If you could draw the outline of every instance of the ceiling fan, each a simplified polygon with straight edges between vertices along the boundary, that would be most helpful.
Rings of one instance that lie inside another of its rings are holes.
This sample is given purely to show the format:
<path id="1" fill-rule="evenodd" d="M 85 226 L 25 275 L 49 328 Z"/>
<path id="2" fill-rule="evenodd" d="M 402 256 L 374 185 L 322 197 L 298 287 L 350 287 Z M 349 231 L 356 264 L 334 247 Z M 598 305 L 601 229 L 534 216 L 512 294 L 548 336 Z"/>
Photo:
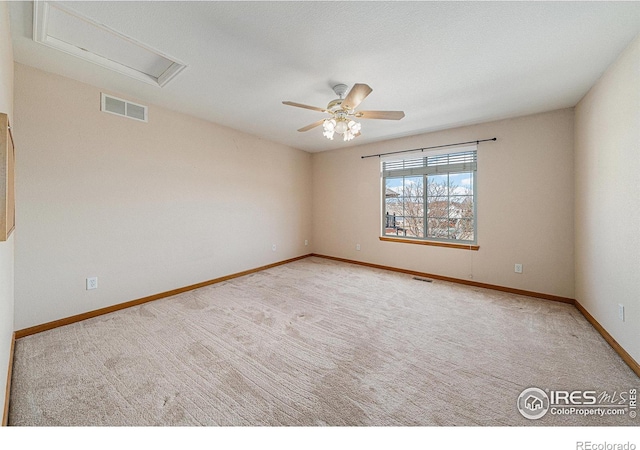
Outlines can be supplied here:
<path id="1" fill-rule="evenodd" d="M 281 102 L 286 105 L 327 113 L 331 116 L 318 121 L 299 129 L 298 132 L 304 132 L 322 125 L 324 130 L 323 135 L 332 141 L 335 133 L 342 134 L 344 141 L 349 141 L 360 135 L 361 125 L 353 119 L 375 119 L 398 120 L 402 119 L 405 115 L 403 111 L 355 111 L 360 104 L 372 91 L 369 85 L 357 83 L 352 88 L 345 97 L 349 86 L 342 84 L 335 85 L 333 89 L 338 98 L 329 102 L 326 108 L 316 107 L 289 101 Z"/>

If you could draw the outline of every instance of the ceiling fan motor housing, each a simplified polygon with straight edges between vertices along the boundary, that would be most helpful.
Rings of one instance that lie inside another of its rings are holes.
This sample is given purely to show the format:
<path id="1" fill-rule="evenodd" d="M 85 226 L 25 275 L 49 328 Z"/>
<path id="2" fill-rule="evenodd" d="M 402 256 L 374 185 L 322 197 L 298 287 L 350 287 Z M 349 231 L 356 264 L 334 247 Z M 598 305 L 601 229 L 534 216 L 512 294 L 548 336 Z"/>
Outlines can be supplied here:
<path id="1" fill-rule="evenodd" d="M 333 100 L 329 102 L 327 106 L 327 110 L 331 112 L 335 112 L 342 109 L 342 105 L 343 99 L 339 98 Z"/>

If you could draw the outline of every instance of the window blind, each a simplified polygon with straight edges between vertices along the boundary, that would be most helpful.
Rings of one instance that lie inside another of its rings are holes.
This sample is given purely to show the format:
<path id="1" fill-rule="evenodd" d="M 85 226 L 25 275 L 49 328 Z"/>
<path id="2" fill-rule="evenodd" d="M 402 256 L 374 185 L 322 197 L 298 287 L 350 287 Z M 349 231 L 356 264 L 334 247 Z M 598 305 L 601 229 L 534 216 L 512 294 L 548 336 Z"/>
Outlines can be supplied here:
<path id="1" fill-rule="evenodd" d="M 440 173 L 476 171 L 477 165 L 477 150 L 468 151 L 405 159 L 383 162 L 382 173 L 383 177 L 393 177 L 410 176 L 431 175 Z"/>

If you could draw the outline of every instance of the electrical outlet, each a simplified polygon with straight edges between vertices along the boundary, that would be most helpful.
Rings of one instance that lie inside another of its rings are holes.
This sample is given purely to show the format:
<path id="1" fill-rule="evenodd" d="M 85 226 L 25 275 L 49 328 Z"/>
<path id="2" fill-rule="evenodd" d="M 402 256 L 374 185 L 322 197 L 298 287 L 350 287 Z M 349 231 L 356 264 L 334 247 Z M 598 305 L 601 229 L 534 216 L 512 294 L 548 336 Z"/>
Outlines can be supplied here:
<path id="1" fill-rule="evenodd" d="M 272 251 L 275 252 L 276 250 L 276 244 L 272 244 Z"/>
<path id="2" fill-rule="evenodd" d="M 624 317 L 624 305 L 622 304 L 618 304 L 618 315 L 620 320 L 624 322 L 625 318 Z"/>
<path id="3" fill-rule="evenodd" d="M 304 243 L 305 246 L 308 246 L 308 240 L 305 240 Z"/>
<path id="4" fill-rule="evenodd" d="M 356 250 L 359 251 L 361 250 L 361 248 L 360 244 L 356 244 Z"/>
<path id="5" fill-rule="evenodd" d="M 98 287 L 98 278 L 96 277 L 88 277 L 90 278 L 86 278 L 86 290 L 90 290 L 97 289 Z"/>
<path id="6" fill-rule="evenodd" d="M 515 273 L 523 273 L 523 265 L 521 264 L 515 264 L 514 269 Z"/>

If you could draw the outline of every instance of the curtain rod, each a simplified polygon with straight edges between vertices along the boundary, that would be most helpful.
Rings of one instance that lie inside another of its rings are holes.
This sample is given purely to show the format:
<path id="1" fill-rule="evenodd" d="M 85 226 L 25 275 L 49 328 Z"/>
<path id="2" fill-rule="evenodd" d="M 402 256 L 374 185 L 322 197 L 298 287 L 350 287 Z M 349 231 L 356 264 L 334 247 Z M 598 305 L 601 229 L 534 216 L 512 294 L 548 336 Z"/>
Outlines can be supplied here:
<path id="1" fill-rule="evenodd" d="M 494 138 L 457 143 L 434 146 L 429 147 L 406 150 L 376 154 L 371 155 L 361 156 L 361 159 L 369 158 L 374 157 L 378 157 L 395 154 L 411 152 L 422 151 L 432 149 L 448 147 L 474 143 L 479 144 L 480 142 L 495 141 L 498 139 L 494 137 Z"/>

